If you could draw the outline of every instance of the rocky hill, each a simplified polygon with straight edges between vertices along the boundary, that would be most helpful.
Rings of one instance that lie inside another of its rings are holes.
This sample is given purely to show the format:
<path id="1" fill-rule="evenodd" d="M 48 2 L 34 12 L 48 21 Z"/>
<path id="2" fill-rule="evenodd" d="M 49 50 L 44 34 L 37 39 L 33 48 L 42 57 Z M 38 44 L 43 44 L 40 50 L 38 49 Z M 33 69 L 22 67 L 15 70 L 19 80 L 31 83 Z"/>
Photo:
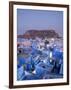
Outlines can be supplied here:
<path id="1" fill-rule="evenodd" d="M 23 35 L 18 35 L 18 38 L 26 38 L 27 39 L 32 38 L 33 39 L 37 37 L 42 38 L 46 38 L 44 37 L 49 38 L 59 38 L 59 34 L 57 33 L 53 30 L 30 30 L 26 31 Z"/>

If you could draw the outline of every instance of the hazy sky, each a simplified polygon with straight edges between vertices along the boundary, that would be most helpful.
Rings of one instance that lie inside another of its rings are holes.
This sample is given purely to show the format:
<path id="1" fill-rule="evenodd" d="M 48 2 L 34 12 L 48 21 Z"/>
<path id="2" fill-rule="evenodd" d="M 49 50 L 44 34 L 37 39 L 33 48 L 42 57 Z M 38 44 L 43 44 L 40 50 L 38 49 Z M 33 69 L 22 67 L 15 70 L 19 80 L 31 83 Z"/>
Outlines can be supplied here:
<path id="1" fill-rule="evenodd" d="M 63 12 L 61 11 L 54 11 L 42 10 L 38 10 L 24 9 L 17 9 L 17 33 L 20 34 L 24 34 L 25 32 L 26 31 L 32 29 L 42 30 L 44 29 L 47 30 L 45 29 L 49 30 L 47 29 L 53 29 L 58 33 L 59 33 L 60 36 L 64 35 L 63 34 Z"/>

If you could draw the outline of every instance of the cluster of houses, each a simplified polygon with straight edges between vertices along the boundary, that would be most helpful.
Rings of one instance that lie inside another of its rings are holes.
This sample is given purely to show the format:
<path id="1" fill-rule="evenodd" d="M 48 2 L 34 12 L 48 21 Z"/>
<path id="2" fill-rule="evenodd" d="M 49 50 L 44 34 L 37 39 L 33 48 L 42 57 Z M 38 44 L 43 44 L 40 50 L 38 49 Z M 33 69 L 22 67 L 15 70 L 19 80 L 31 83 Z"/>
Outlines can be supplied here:
<path id="1" fill-rule="evenodd" d="M 43 79 L 58 78 L 62 78 L 63 76 L 63 40 L 56 38 L 48 38 L 42 39 L 37 37 L 36 39 L 21 39 L 21 42 L 20 39 L 17 43 L 17 54 L 19 55 L 18 60 L 18 77 L 17 75 L 18 80 L 23 80 L 38 79 Z M 29 54 L 29 56 L 25 58 L 24 56 L 25 52 L 27 54 Z M 22 55 L 23 55 L 23 57 L 19 56 Z"/>
<path id="2" fill-rule="evenodd" d="M 61 39 L 55 38 L 47 38 L 49 39 L 46 38 L 42 40 L 41 38 L 37 38 L 35 39 L 22 39 L 22 41 L 18 41 L 17 44 L 17 49 L 18 53 L 22 53 L 24 48 L 26 48 L 31 47 L 41 51 L 41 50 L 48 49 L 50 47 L 56 46 L 57 44 L 58 47 L 62 47 L 64 45 L 62 43 L 64 42 L 61 42 Z"/>

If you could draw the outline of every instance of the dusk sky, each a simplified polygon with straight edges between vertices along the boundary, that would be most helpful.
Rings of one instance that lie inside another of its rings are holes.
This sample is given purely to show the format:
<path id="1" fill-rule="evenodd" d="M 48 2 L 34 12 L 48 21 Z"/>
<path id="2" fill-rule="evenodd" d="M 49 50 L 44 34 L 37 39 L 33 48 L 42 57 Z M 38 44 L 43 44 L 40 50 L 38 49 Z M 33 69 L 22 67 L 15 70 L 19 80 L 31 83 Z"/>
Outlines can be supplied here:
<path id="1" fill-rule="evenodd" d="M 25 32 L 25 31 L 33 29 L 40 30 L 47 30 L 52 29 L 56 31 L 58 33 L 59 33 L 60 36 L 63 36 L 63 12 L 61 11 L 54 11 L 42 10 L 38 10 L 24 9 L 17 9 L 17 34 L 24 34 Z"/>

